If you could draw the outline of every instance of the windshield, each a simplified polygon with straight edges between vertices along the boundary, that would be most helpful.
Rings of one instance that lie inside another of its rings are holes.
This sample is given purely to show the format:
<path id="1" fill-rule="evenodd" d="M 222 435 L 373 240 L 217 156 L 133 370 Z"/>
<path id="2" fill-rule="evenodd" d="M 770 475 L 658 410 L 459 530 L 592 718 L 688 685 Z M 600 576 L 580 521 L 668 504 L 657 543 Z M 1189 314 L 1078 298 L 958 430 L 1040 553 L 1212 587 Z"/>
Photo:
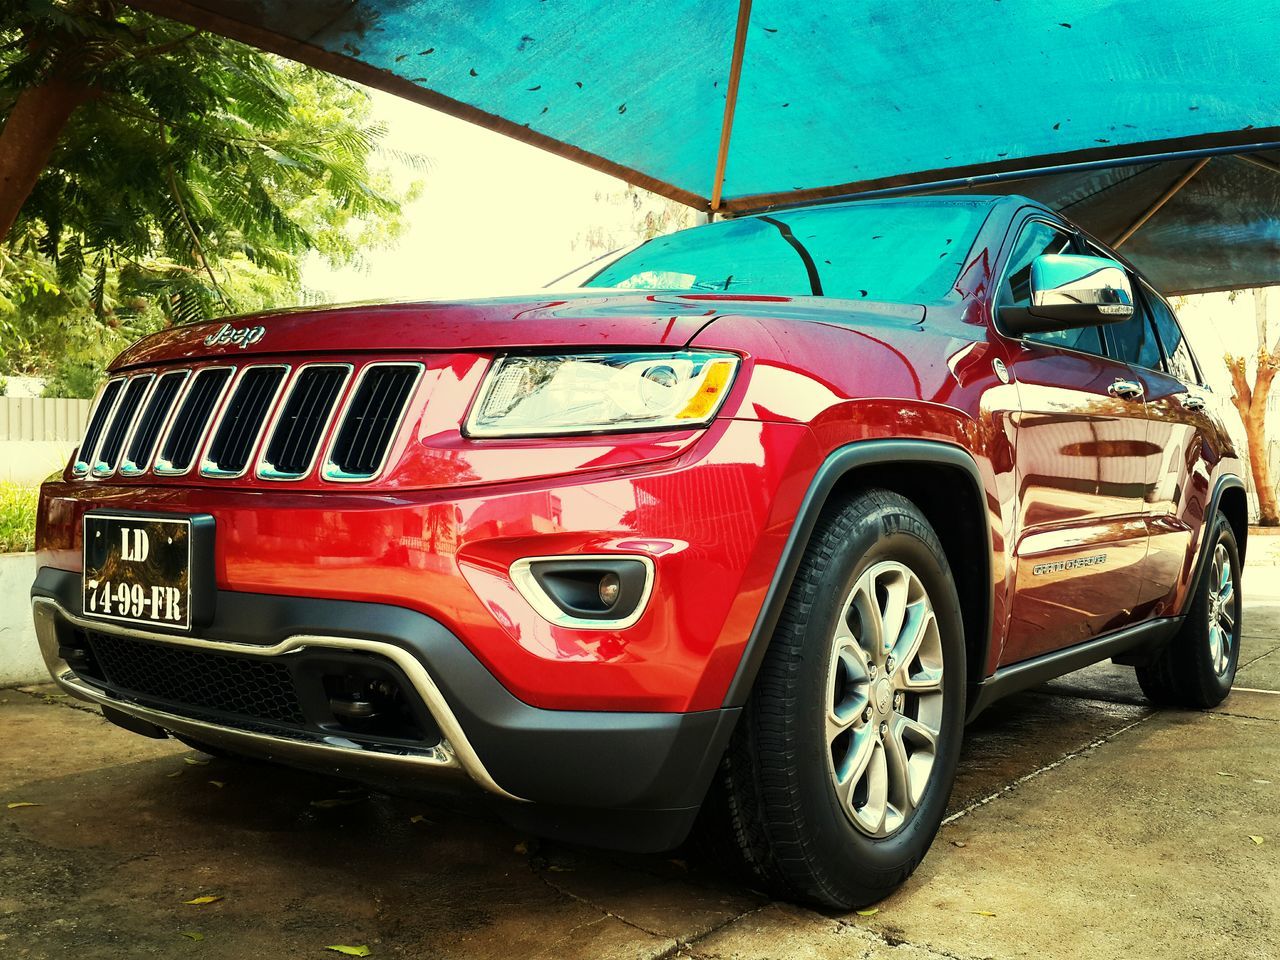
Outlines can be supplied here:
<path id="1" fill-rule="evenodd" d="M 910 302 L 943 299 L 954 285 L 986 212 L 987 201 L 924 201 L 912 199 L 813 207 L 723 221 L 654 238 L 598 269 L 582 286 L 626 289 L 742 293 L 787 296 L 818 296 Z"/>

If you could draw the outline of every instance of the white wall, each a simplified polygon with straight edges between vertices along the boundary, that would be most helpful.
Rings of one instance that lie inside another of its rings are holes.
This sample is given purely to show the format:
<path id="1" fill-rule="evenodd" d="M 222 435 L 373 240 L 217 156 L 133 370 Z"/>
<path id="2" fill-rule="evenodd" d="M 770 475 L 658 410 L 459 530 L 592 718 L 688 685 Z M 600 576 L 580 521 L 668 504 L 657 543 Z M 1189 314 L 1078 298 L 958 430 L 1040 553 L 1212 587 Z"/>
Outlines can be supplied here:
<path id="1" fill-rule="evenodd" d="M 55 471 L 61 471 L 66 465 L 76 444 L 68 441 L 0 441 L 0 482 L 9 482 L 24 485 L 37 485 Z"/>
<path id="2" fill-rule="evenodd" d="M 0 398 L 0 481 L 24 484 L 37 484 L 54 471 L 60 471 L 66 464 L 84 429 L 91 403 L 87 400 L 5 396 Z"/>
<path id="3" fill-rule="evenodd" d="M 47 680 L 48 675 L 38 648 L 30 608 L 30 590 L 36 574 L 36 561 L 34 553 L 20 554 L 0 554 L 0 687 Z"/>

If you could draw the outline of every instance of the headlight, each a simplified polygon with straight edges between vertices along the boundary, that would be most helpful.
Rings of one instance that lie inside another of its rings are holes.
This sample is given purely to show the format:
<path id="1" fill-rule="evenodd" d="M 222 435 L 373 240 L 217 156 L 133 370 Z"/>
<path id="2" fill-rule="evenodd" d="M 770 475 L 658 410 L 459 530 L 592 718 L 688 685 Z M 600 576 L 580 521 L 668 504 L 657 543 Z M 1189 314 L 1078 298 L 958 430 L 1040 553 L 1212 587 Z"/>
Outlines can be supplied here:
<path id="1" fill-rule="evenodd" d="M 680 352 L 663 354 L 641 353 L 547 356 L 502 356 L 493 362 L 468 417 L 465 432 L 472 437 L 540 436 L 642 429 L 674 429 L 700 427 L 709 424 L 724 401 L 739 361 L 730 354 L 703 352 Z"/>

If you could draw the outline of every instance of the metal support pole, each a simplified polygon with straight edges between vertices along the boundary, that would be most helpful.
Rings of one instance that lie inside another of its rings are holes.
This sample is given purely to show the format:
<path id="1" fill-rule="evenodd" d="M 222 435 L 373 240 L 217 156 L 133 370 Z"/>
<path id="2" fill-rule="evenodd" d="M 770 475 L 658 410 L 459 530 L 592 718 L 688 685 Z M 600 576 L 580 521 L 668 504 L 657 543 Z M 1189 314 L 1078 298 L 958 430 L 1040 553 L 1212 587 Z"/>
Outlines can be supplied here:
<path id="1" fill-rule="evenodd" d="M 1280 173 L 1280 164 L 1274 162 L 1266 158 L 1248 154 L 1239 154 L 1238 159 L 1274 173 Z"/>
<path id="2" fill-rule="evenodd" d="M 1112 243 L 1112 247 L 1119 248 L 1129 239 L 1153 216 L 1187 184 L 1209 161 L 1211 157 L 1203 157 L 1195 163 Z"/>
<path id="3" fill-rule="evenodd" d="M 740 77 L 751 10 L 752 0 L 740 0 L 738 16 L 728 82 L 721 134 L 710 200 L 710 208 L 712 212 L 719 209 L 737 98 Z"/>

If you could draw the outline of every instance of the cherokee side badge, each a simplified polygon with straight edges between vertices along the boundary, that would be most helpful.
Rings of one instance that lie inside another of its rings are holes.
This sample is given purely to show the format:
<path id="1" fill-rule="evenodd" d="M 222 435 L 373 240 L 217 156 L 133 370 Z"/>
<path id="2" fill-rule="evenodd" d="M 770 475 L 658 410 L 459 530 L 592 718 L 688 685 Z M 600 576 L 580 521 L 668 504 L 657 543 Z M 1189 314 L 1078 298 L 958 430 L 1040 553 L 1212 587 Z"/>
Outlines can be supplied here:
<path id="1" fill-rule="evenodd" d="M 1032 571 L 1033 576 L 1039 576 L 1066 571 L 1071 571 L 1083 568 L 1105 564 L 1107 560 L 1107 554 L 1103 553 L 1095 555 L 1066 560 L 1041 563 L 1033 566 Z"/>
<path id="2" fill-rule="evenodd" d="M 260 341 L 265 334 L 265 327 L 259 326 L 236 328 L 229 324 L 224 323 L 221 328 L 204 339 L 204 344 L 208 346 L 235 345 L 243 349 Z"/>

